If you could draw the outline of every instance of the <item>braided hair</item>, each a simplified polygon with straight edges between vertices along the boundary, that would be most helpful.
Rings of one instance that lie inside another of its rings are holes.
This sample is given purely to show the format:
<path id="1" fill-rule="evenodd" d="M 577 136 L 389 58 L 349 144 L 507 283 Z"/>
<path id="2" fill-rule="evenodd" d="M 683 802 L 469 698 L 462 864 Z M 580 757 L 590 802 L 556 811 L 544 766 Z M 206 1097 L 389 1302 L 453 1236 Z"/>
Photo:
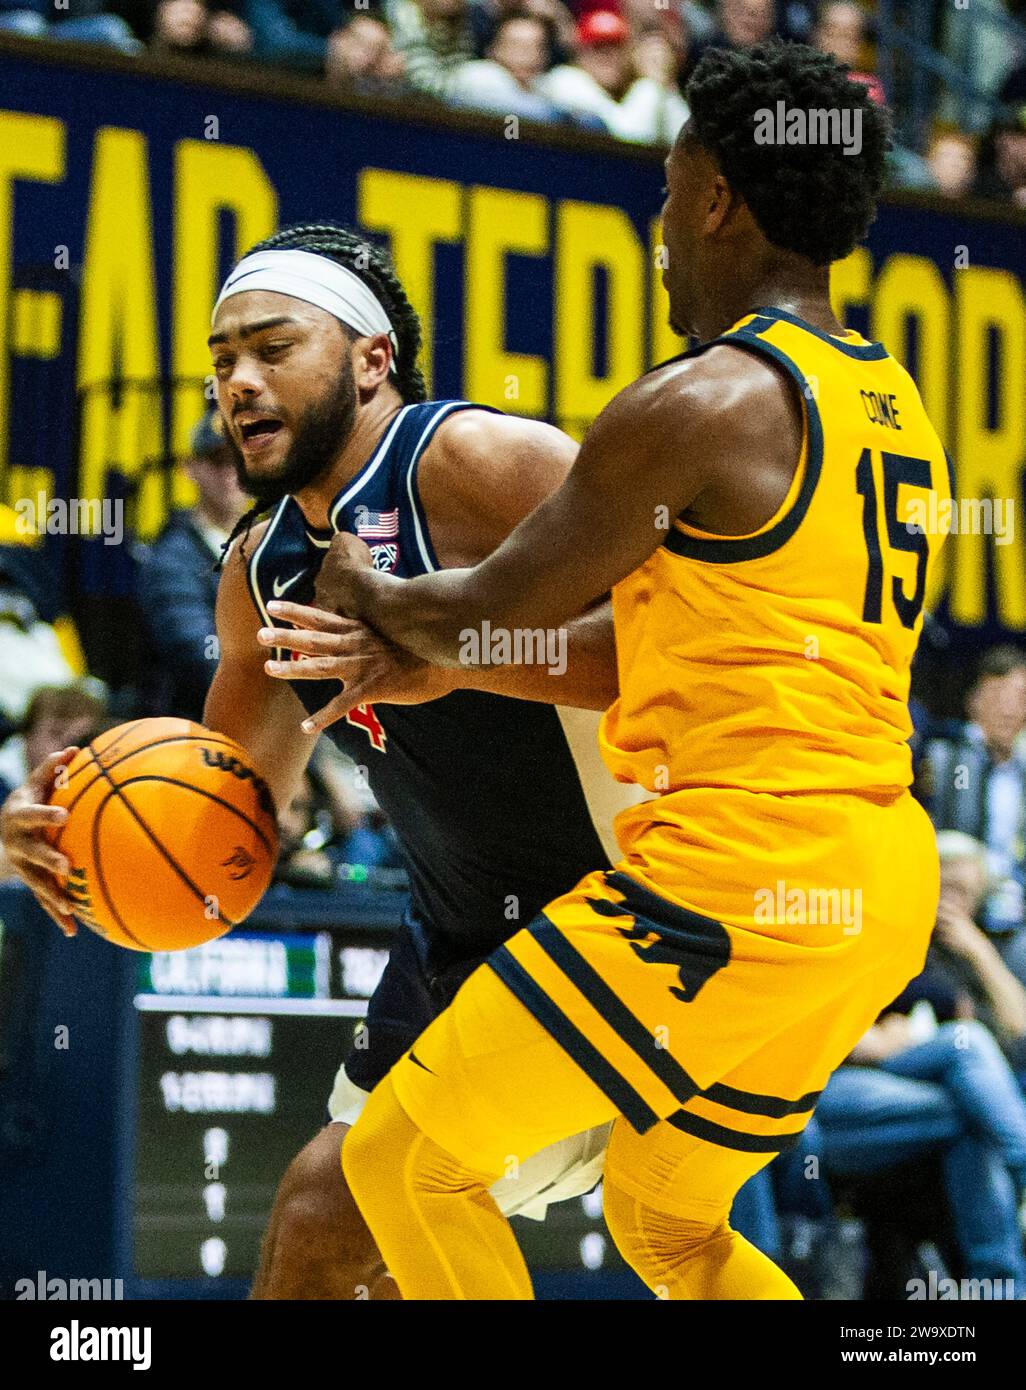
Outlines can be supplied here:
<path id="1" fill-rule="evenodd" d="M 341 264 L 364 281 L 381 303 L 392 325 L 398 346 L 392 378 L 405 405 L 422 402 L 427 399 L 427 389 L 418 361 L 422 338 L 420 321 L 386 253 L 345 226 L 329 222 L 296 225 L 284 228 L 250 248 L 246 255 L 269 250 L 300 250 L 324 256 Z M 218 568 L 222 565 L 235 538 L 242 536 L 242 554 L 253 524 L 281 501 L 282 496 L 264 495 L 239 519 L 222 547 Z"/>

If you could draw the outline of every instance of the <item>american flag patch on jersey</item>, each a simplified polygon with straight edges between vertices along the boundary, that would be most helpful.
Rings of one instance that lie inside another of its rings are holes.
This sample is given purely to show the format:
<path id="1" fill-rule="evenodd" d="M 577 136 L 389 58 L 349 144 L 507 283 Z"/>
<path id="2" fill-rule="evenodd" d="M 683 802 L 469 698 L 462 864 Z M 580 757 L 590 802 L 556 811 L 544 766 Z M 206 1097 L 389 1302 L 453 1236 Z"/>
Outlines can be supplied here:
<path id="1" fill-rule="evenodd" d="M 365 540 L 376 539 L 390 539 L 398 536 L 399 530 L 398 508 L 385 512 L 374 511 L 362 504 L 356 508 L 354 514 L 356 532 L 357 536 Z"/>

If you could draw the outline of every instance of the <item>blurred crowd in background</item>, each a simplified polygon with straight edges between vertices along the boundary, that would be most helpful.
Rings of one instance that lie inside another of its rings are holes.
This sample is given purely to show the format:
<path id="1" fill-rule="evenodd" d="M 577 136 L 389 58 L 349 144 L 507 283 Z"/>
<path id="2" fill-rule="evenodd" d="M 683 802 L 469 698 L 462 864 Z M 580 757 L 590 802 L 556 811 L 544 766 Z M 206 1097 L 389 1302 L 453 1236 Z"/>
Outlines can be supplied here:
<path id="1" fill-rule="evenodd" d="M 914 38 L 892 50 L 882 48 L 884 13 L 906 9 L 887 0 L 577 0 L 62 0 L 0 0 L 0 31 L 102 44 L 128 54 L 206 55 L 241 64 L 266 64 L 368 96 L 416 95 L 467 109 L 608 133 L 625 141 L 670 143 L 688 114 L 683 94 L 689 74 L 706 47 L 746 48 L 775 34 L 809 43 L 835 55 L 866 83 L 874 99 L 893 108 L 898 137 L 891 163 L 891 186 L 932 191 L 948 197 L 974 196 L 1026 206 L 1026 0 L 974 0 L 972 6 L 915 0 Z M 923 80 L 909 77 L 917 64 Z"/>
<path id="2" fill-rule="evenodd" d="M 830 1082 L 799 1142 L 744 1186 L 735 1204 L 734 1225 L 790 1271 L 808 1296 L 906 1298 L 909 1278 L 954 1277 L 989 1281 L 997 1297 L 1026 1296 L 1026 1253 L 1023 1241 L 1026 1183 L 1026 650 L 1004 644 L 985 651 L 963 692 L 959 718 L 933 702 L 934 686 L 920 671 L 912 704 L 914 789 L 937 828 L 942 885 L 934 936 L 924 970 L 886 1010 Z M 46 607 L 33 547 L 0 544 L 0 797 L 47 755 L 137 715 L 175 715 L 199 720 L 216 663 L 214 562 L 245 502 L 231 456 L 212 413 L 197 425 L 185 467 L 198 492 L 195 507 L 175 513 L 155 543 L 135 549 L 147 686 L 113 691 L 82 672 L 67 631 L 41 616 Z M 374 802 L 361 771 L 323 738 L 294 801 L 280 809 L 282 849 L 276 893 L 339 891 L 347 883 L 399 888 L 405 880 L 392 833 Z"/>
<path id="3" fill-rule="evenodd" d="M 1026 1294 L 1023 1222 L 1026 1181 L 1026 649 L 1003 645 L 984 652 L 955 705 L 920 674 L 913 703 L 915 791 L 936 827 L 943 883 L 934 936 L 924 970 L 888 1008 L 832 1079 L 797 1144 L 744 1187 L 734 1210 L 734 1224 L 793 1273 L 809 1297 L 907 1297 L 909 1278 L 948 1272 Z M 955 198 L 972 195 L 1026 208 L 1026 26 L 1026 0 L 977 0 L 969 7 L 918 0 L 933 56 L 926 121 L 897 120 L 910 89 L 907 68 L 886 58 L 880 40 L 884 4 L 760 0 L 234 0 L 65 0 L 0 0 L 0 30 L 107 45 L 127 54 L 155 51 L 267 64 L 366 95 L 417 95 L 468 109 L 603 132 L 627 141 L 666 144 L 686 118 L 686 78 L 707 46 L 748 47 L 773 33 L 810 42 L 843 60 L 897 116 L 891 182 Z M 0 799 L 48 754 L 141 714 L 199 718 L 216 662 L 214 607 L 219 549 L 247 503 L 214 415 L 197 424 L 185 468 L 197 490 L 196 506 L 176 513 L 154 543 L 134 551 L 145 686 L 114 691 L 85 674 L 73 631 L 48 617 L 44 579 L 33 547 L 0 544 Z M 331 890 L 350 882 L 400 886 L 403 876 L 394 840 L 360 773 L 323 738 L 293 803 L 281 808 L 280 890 Z M 935 78 L 945 61 L 967 77 L 957 93 Z"/>

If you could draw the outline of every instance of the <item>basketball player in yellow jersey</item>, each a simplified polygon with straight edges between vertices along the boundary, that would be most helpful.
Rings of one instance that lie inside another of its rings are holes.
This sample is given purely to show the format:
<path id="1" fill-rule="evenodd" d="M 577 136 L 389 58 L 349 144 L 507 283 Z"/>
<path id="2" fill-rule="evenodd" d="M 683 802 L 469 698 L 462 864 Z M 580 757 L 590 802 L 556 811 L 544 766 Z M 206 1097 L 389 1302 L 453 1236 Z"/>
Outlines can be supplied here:
<path id="1" fill-rule="evenodd" d="M 620 1251 L 651 1288 L 673 1298 L 796 1298 L 789 1279 L 727 1224 L 737 1188 L 801 1133 L 831 1072 L 923 962 L 937 902 L 937 862 L 930 823 L 910 795 L 908 676 L 941 538 L 918 526 L 950 492 L 946 458 L 911 379 L 883 348 L 840 326 L 829 309 L 828 265 L 850 251 L 870 223 L 888 146 L 884 117 L 832 59 L 801 46 L 774 45 L 704 56 L 689 87 L 691 118 L 669 159 L 664 223 L 672 319 L 702 344 L 626 388 L 597 419 L 567 480 L 480 566 L 406 581 L 375 573 L 352 537 L 332 557 L 339 607 L 427 659 L 454 663 L 467 631 L 554 627 L 612 589 L 621 696 L 604 717 L 601 749 L 617 776 L 657 794 L 617 819 L 622 859 L 613 871 L 592 873 L 488 959 L 375 1091 L 346 1143 L 343 1165 L 356 1199 L 405 1298 L 528 1298 L 532 1291 L 518 1245 L 487 1191 L 497 1174 L 551 1142 L 615 1118 L 603 1183 L 607 1222 Z M 860 147 L 757 142 L 753 132 L 779 107 L 847 112 L 842 130 L 860 129 Z"/>

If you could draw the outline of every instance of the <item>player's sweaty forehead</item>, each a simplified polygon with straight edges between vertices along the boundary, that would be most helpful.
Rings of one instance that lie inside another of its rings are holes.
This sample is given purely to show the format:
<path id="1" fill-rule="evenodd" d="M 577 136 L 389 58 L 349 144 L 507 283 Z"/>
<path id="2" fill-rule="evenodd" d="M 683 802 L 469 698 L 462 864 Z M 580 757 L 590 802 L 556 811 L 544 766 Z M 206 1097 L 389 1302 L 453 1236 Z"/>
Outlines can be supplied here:
<path id="1" fill-rule="evenodd" d="M 229 343 L 240 344 L 264 332 L 280 329 L 307 336 L 323 333 L 325 342 L 336 342 L 342 329 L 337 319 L 326 311 L 297 298 L 270 290 L 251 290 L 232 296 L 219 305 L 208 344 L 212 349 Z"/>

